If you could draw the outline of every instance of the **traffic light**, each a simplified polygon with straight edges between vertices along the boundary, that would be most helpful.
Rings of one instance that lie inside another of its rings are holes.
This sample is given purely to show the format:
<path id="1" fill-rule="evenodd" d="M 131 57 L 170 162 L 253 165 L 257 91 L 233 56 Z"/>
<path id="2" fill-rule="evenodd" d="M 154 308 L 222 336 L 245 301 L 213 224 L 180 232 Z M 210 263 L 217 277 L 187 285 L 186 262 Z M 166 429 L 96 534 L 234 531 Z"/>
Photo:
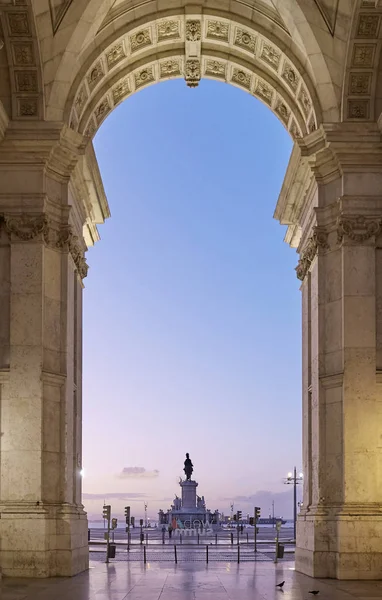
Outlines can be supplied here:
<path id="1" fill-rule="evenodd" d="M 249 523 L 252 527 L 254 524 L 254 517 L 250 517 L 249 519 Z"/>
<path id="2" fill-rule="evenodd" d="M 111 505 L 104 505 L 103 508 L 103 519 L 110 521 L 111 513 Z"/>
<path id="3" fill-rule="evenodd" d="M 143 527 L 143 519 L 140 519 L 140 527 Z"/>
<path id="4" fill-rule="evenodd" d="M 260 507 L 255 507 L 255 515 L 256 523 L 257 521 L 260 517 L 261 511 Z"/>
<path id="5" fill-rule="evenodd" d="M 133 515 L 131 518 L 131 525 L 134 529 L 135 525 L 135 518 Z"/>
<path id="6" fill-rule="evenodd" d="M 236 523 L 237 519 L 237 515 L 236 512 L 233 516 L 233 519 Z"/>
<path id="7" fill-rule="evenodd" d="M 237 519 L 239 522 L 242 518 L 242 511 L 237 511 Z"/>
<path id="8" fill-rule="evenodd" d="M 130 506 L 126 506 L 125 509 L 126 524 L 129 524 L 130 522 Z"/>
<path id="9" fill-rule="evenodd" d="M 112 518 L 112 529 L 116 529 L 117 527 L 117 518 Z"/>

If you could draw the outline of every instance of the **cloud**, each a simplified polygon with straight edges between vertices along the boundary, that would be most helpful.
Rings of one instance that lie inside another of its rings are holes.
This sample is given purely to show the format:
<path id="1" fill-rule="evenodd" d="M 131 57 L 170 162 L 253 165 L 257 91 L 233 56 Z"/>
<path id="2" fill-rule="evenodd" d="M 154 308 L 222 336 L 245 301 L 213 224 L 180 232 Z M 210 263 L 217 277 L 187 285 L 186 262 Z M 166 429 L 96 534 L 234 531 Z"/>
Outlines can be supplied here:
<path id="1" fill-rule="evenodd" d="M 116 476 L 121 479 L 134 478 L 155 478 L 159 476 L 159 470 L 155 469 L 151 471 L 146 470 L 144 467 L 125 467 L 120 474 Z"/>
<path id="2" fill-rule="evenodd" d="M 142 493 L 127 493 L 121 492 L 113 493 L 107 492 L 109 493 L 82 493 L 82 500 L 98 500 L 111 499 L 132 500 L 146 498 L 148 494 Z"/>

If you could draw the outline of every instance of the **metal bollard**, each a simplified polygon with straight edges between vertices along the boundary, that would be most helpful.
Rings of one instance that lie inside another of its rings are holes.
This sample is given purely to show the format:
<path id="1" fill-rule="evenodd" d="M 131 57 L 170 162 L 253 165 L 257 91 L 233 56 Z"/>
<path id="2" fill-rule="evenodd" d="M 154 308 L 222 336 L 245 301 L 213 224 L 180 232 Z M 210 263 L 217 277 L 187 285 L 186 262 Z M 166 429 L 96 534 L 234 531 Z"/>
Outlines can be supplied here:
<path id="1" fill-rule="evenodd" d="M 209 561 L 209 547 L 210 546 L 206 545 L 206 561 L 207 565 Z"/>
<path id="2" fill-rule="evenodd" d="M 231 532 L 231 545 L 233 545 L 233 532 Z"/>
<path id="3" fill-rule="evenodd" d="M 147 561 L 146 556 L 146 546 L 144 545 L 144 563 L 145 565 Z"/>
<path id="4" fill-rule="evenodd" d="M 146 544 L 148 544 L 148 534 L 146 531 Z"/>
<path id="5" fill-rule="evenodd" d="M 238 556 L 237 561 L 239 565 L 240 563 L 240 545 L 238 545 Z"/>
<path id="6" fill-rule="evenodd" d="M 215 538 L 215 545 L 217 545 L 217 537 L 218 537 L 216 533 Z"/>
<path id="7" fill-rule="evenodd" d="M 198 532 L 197 539 L 197 543 L 199 546 L 200 542 L 200 536 Z"/>
<path id="8" fill-rule="evenodd" d="M 180 536 L 180 544 L 184 543 L 182 541 L 182 534 L 180 534 L 179 538 Z"/>
<path id="9" fill-rule="evenodd" d="M 178 561 L 177 560 L 177 548 L 175 544 L 174 545 L 174 551 L 175 559 L 175 563 L 176 565 Z"/>
<path id="10" fill-rule="evenodd" d="M 249 540 L 248 533 L 246 533 L 247 541 L 247 545 L 249 542 Z"/>
<path id="11" fill-rule="evenodd" d="M 166 533 L 162 532 L 162 543 L 164 546 L 165 542 L 165 534 Z"/>

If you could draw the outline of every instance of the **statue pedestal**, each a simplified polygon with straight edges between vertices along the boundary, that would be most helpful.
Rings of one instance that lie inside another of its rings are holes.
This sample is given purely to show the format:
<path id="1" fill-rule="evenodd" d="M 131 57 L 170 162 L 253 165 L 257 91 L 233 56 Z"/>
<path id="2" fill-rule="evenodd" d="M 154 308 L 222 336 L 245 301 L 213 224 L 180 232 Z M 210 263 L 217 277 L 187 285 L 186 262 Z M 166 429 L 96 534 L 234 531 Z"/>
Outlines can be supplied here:
<path id="1" fill-rule="evenodd" d="M 186 480 L 179 483 L 182 490 L 182 509 L 184 510 L 191 509 L 195 509 L 197 504 L 196 499 L 196 489 L 198 485 L 197 481 L 190 480 Z"/>

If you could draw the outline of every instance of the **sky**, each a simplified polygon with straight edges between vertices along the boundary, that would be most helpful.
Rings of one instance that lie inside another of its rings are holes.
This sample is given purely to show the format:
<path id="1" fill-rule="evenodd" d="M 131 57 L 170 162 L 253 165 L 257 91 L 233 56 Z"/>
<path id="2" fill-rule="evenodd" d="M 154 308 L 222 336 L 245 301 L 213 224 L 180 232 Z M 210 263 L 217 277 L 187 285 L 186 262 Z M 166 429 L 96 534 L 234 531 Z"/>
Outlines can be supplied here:
<path id="1" fill-rule="evenodd" d="M 259 504 L 265 517 L 274 499 L 276 515 L 290 517 L 293 511 L 292 486 L 284 486 L 283 479 L 295 464 L 301 470 L 301 298 L 296 274 L 297 253 L 283 242 L 285 228 L 272 218 L 292 148 L 290 136 L 270 110 L 249 94 L 223 83 L 203 79 L 197 89 L 189 89 L 182 80 L 172 80 L 143 89 L 118 106 L 102 125 L 93 142 L 112 215 L 99 229 L 102 240 L 88 251 L 89 272 L 84 291 L 83 467 L 83 502 L 91 520 L 101 518 L 104 498 L 116 515 L 123 515 L 123 506 L 131 505 L 131 514 L 141 518 L 147 501 L 149 518 L 155 519 L 159 508 L 167 509 L 179 488 L 186 451 L 190 453 L 199 495 L 204 495 L 208 507 L 229 513 L 231 502 L 245 514 Z"/>

